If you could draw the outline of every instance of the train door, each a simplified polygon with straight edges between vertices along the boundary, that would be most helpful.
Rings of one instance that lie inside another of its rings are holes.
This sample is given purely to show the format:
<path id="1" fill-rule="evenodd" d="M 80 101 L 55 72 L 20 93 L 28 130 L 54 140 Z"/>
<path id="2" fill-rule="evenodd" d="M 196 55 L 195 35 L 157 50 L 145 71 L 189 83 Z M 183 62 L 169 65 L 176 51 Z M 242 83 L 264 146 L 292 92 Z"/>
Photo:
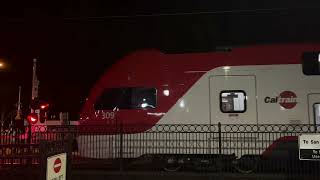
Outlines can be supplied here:
<path id="1" fill-rule="evenodd" d="M 256 83 L 255 76 L 249 75 L 238 76 L 236 75 L 230 75 L 226 76 L 211 76 L 209 80 L 210 87 L 210 116 L 211 124 L 216 124 L 219 122 L 222 124 L 257 124 L 257 116 Z"/>
<path id="2" fill-rule="evenodd" d="M 308 111 L 309 117 L 309 122 L 312 126 L 314 124 L 320 126 L 320 93 L 318 94 L 309 94 L 308 97 L 308 101 L 309 113 Z"/>

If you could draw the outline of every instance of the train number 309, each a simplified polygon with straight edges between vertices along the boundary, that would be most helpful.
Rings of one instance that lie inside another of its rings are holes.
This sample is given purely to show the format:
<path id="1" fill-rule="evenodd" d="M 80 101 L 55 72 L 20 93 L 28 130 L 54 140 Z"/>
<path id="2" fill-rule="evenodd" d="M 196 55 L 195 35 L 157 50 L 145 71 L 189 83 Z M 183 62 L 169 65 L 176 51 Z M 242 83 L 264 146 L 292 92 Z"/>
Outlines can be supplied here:
<path id="1" fill-rule="evenodd" d="M 103 112 L 102 115 L 102 119 L 114 119 L 115 117 L 115 113 L 113 112 Z"/>

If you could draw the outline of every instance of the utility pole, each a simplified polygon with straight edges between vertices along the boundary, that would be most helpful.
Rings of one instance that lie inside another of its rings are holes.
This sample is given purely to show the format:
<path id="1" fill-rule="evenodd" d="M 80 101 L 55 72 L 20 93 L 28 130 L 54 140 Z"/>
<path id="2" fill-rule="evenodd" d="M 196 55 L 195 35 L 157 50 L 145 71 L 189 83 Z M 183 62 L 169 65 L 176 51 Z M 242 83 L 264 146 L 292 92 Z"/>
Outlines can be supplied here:
<path id="1" fill-rule="evenodd" d="M 32 86 L 32 100 L 33 100 L 38 97 L 38 94 L 39 82 L 37 78 L 36 71 L 36 67 L 37 59 L 33 59 L 33 71 Z"/>

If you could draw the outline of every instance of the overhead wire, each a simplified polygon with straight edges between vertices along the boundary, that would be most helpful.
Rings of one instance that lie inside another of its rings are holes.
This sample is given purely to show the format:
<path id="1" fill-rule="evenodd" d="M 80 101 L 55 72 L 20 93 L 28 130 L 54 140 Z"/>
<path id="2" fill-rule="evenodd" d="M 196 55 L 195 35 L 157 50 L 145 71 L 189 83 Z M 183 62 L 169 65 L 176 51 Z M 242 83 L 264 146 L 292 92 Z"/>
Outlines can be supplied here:
<path id="1" fill-rule="evenodd" d="M 279 12 L 284 11 L 291 10 L 291 8 L 270 8 L 266 9 L 249 9 L 229 10 L 213 11 L 209 11 L 189 12 L 185 12 L 165 13 L 154 13 L 146 14 L 126 15 L 120 15 L 100 16 L 95 16 L 75 17 L 71 17 L 63 18 L 66 20 L 101 20 L 108 19 L 127 18 L 132 18 L 149 17 L 153 17 L 172 16 L 179 16 L 198 15 L 203 15 L 222 14 L 241 13 L 267 13 L 279 11 Z"/>
<path id="2" fill-rule="evenodd" d="M 115 19 L 132 19 L 137 18 L 160 17 L 182 16 L 203 15 L 212 15 L 235 14 L 244 14 L 246 13 L 252 15 L 258 14 L 275 13 L 283 13 L 292 11 L 299 12 L 303 11 L 308 10 L 308 12 L 313 9 L 319 10 L 320 7 L 304 7 L 292 8 L 294 7 L 286 8 L 271 8 L 249 9 L 233 9 L 229 10 L 207 11 L 185 12 L 154 13 L 144 14 L 117 15 L 94 16 L 87 16 L 89 15 L 81 16 L 82 15 L 76 16 L 67 17 L 61 16 L 45 16 L 19 17 L 15 18 L 5 17 L 0 17 L 0 22 L 1 20 L 12 21 L 28 21 L 47 20 L 70 21 L 68 22 L 77 21 L 103 21 Z"/>

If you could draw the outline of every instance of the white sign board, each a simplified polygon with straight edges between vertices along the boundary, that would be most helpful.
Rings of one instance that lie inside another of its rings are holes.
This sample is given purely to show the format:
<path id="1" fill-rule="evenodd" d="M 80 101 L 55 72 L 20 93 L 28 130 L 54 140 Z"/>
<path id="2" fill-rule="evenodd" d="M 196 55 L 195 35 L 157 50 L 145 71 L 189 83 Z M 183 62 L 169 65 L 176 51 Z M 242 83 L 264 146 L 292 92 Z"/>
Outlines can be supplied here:
<path id="1" fill-rule="evenodd" d="M 320 160 L 320 134 L 303 134 L 299 136 L 299 159 L 302 160 Z"/>
<path id="2" fill-rule="evenodd" d="M 66 176 L 67 158 L 67 153 L 61 153 L 47 158 L 47 165 L 46 176 L 46 180 L 66 180 Z"/>

